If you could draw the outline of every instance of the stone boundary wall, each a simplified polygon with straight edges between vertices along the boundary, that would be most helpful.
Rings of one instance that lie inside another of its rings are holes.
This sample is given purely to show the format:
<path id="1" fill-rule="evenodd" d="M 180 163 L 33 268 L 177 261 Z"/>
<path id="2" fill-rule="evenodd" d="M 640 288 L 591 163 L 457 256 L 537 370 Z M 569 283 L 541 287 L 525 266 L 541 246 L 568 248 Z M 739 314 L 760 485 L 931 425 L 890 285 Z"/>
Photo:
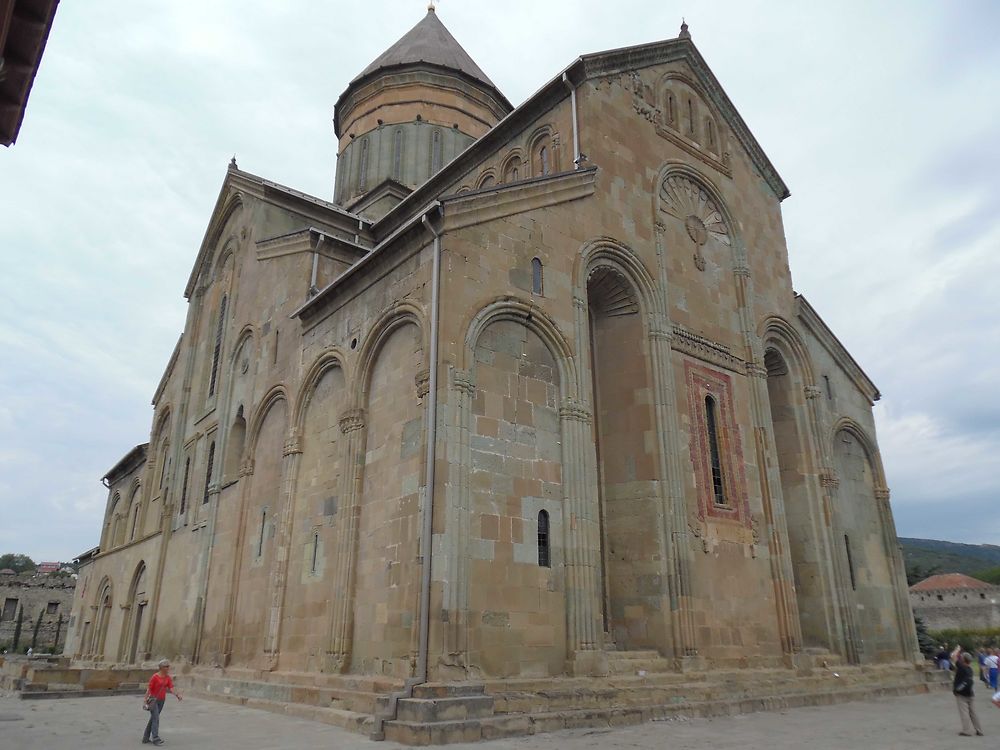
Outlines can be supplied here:
<path id="1" fill-rule="evenodd" d="M 35 649 L 52 649 L 56 654 L 62 650 L 68 630 L 70 614 L 77 579 L 70 577 L 26 574 L 0 576 L 0 649 L 12 650 L 19 613 L 21 617 L 21 629 L 18 647 L 19 652 L 31 646 L 39 616 L 41 620 L 35 642 Z"/>

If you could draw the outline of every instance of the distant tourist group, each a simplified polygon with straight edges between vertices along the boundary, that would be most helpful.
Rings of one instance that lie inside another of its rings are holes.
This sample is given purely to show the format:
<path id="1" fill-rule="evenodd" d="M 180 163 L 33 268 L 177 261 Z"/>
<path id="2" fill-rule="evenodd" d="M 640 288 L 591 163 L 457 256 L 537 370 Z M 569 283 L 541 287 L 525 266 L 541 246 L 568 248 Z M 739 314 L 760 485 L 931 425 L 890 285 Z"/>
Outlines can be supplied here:
<path id="1" fill-rule="evenodd" d="M 976 657 L 964 650 L 958 644 L 950 653 L 945 643 L 934 658 L 939 669 L 948 670 L 954 668 L 955 673 L 953 687 L 953 693 L 956 698 L 962 726 L 960 736 L 984 735 L 975 709 L 974 696 L 975 675 L 972 667 L 974 657 L 979 663 L 979 679 L 992 690 L 992 703 L 1000 709 L 1000 691 L 998 691 L 998 675 L 1000 663 L 1000 649 L 991 647 L 978 650 Z"/>

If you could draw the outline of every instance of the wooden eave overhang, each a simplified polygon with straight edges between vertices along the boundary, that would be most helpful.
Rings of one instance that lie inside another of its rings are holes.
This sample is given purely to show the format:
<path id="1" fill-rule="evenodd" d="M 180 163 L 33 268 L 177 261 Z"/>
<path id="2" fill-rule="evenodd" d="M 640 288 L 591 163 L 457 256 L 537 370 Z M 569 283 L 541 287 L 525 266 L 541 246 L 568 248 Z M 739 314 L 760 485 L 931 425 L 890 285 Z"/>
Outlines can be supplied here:
<path id="1" fill-rule="evenodd" d="M 58 0 L 0 0 L 0 143 L 8 147 L 15 142 L 22 123 L 30 91 L 37 73 L 58 4 Z"/>

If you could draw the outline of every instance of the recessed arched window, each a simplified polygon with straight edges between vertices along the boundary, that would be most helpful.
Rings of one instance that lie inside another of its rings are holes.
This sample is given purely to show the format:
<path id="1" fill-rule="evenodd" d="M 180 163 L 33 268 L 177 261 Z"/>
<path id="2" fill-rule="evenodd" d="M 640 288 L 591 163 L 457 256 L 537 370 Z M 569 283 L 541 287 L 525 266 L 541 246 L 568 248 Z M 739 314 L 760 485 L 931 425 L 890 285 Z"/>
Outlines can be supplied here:
<path id="1" fill-rule="evenodd" d="M 717 425 L 717 416 L 716 401 L 710 396 L 706 396 L 705 401 L 706 420 L 709 445 L 714 501 L 717 505 L 727 505 L 725 494 Z"/>
<path id="2" fill-rule="evenodd" d="M 215 446 L 214 440 L 210 445 L 208 453 L 208 458 L 203 497 L 203 505 L 209 501 L 209 488 L 211 481 L 212 474 L 214 466 Z"/>
<path id="3" fill-rule="evenodd" d="M 186 511 L 187 492 L 190 468 L 190 457 L 186 457 L 181 496 L 180 513 L 183 516 Z"/>
<path id="4" fill-rule="evenodd" d="M 539 152 L 539 163 L 540 173 L 543 177 L 550 174 L 549 154 L 547 146 L 542 146 Z"/>
<path id="5" fill-rule="evenodd" d="M 393 151 L 393 170 L 392 175 L 395 180 L 399 181 L 401 177 L 401 167 L 403 144 L 403 130 L 397 129 L 394 134 Z"/>
<path id="6" fill-rule="evenodd" d="M 538 565 L 541 567 L 551 567 L 550 542 L 549 515 L 547 511 L 543 510 L 538 512 L 537 527 Z"/>
<path id="7" fill-rule="evenodd" d="M 532 259 L 532 293 L 538 295 L 543 295 L 543 266 L 541 260 L 537 257 Z"/>
<path id="8" fill-rule="evenodd" d="M 221 349 L 227 303 L 227 296 L 223 295 L 220 305 L 213 355 L 209 389 L 209 396 L 214 395 L 216 390 L 218 367 L 221 353 Z"/>
<path id="9" fill-rule="evenodd" d="M 359 163 L 358 190 L 363 191 L 366 189 L 367 182 L 368 160 L 369 143 L 367 138 L 363 138 L 360 147 L 361 151 Z"/>
<path id="10" fill-rule="evenodd" d="M 130 536 L 130 541 L 135 539 L 135 537 L 137 526 L 139 511 L 140 509 L 137 501 L 133 510 L 132 517 Z"/>
<path id="11" fill-rule="evenodd" d="M 714 121 L 710 118 L 706 118 L 705 123 L 706 144 L 708 148 L 714 150 L 717 148 L 716 139 L 716 133 Z"/>
<path id="12" fill-rule="evenodd" d="M 443 147 L 441 131 L 436 128 L 432 134 L 432 142 L 431 155 L 432 153 L 431 167 L 432 173 L 436 173 L 441 169 L 443 160 Z"/>
<path id="13" fill-rule="evenodd" d="M 479 187 L 483 188 L 492 187 L 495 183 L 495 179 L 492 174 L 488 174 L 480 181 Z"/>

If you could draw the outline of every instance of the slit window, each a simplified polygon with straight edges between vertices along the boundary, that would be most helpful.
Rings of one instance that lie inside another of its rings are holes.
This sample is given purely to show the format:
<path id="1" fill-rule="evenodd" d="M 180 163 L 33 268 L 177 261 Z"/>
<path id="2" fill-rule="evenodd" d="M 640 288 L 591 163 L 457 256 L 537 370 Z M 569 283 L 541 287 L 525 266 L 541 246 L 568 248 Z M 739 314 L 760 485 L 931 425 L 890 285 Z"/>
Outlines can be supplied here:
<path id="1" fill-rule="evenodd" d="M 674 125 L 676 122 L 676 104 L 674 94 L 671 92 L 667 92 L 666 99 L 667 120 L 670 125 Z"/>
<path id="2" fill-rule="evenodd" d="M 130 536 L 130 541 L 134 540 L 136 532 L 138 516 L 139 514 L 139 503 L 136 501 L 132 516 Z"/>
<path id="3" fill-rule="evenodd" d="M 845 534 L 844 538 L 845 548 L 849 570 L 852 590 L 857 590 L 856 581 L 855 569 L 849 536 Z"/>
<path id="4" fill-rule="evenodd" d="M 214 466 L 215 448 L 215 442 L 212 442 L 209 448 L 206 474 L 203 497 L 203 505 L 209 502 L 209 489 Z"/>
<path id="5" fill-rule="evenodd" d="M 183 515 L 186 511 L 187 492 L 190 468 L 190 457 L 188 457 L 185 462 L 185 466 L 182 489 L 181 497 L 180 514 Z"/>
<path id="6" fill-rule="evenodd" d="M 549 520 L 549 515 L 547 511 L 542 510 L 538 513 L 537 532 L 538 558 L 538 565 L 541 567 L 551 567 L 550 543 Z"/>
<path id="7" fill-rule="evenodd" d="M 400 180 L 403 142 L 403 130 L 397 129 L 394 134 L 393 155 L 393 178 L 398 181 Z"/>
<path id="8" fill-rule="evenodd" d="M 361 153 L 359 163 L 359 172 L 358 183 L 359 191 L 365 191 L 367 184 L 368 158 L 368 138 L 362 140 L 361 147 Z"/>
<path id="9" fill-rule="evenodd" d="M 319 540 L 319 536 L 318 532 L 314 532 L 313 537 L 311 569 L 311 573 L 315 574 L 317 569 L 318 546 Z"/>
<path id="10" fill-rule="evenodd" d="M 539 153 L 540 171 L 541 175 L 545 176 L 550 174 L 550 170 L 548 150 L 546 146 L 542 146 Z"/>
<path id="11" fill-rule="evenodd" d="M 214 396 L 216 388 L 218 368 L 220 357 L 222 340 L 227 304 L 227 296 L 224 295 L 220 304 L 211 371 L 209 390 L 209 396 Z"/>
<path id="12" fill-rule="evenodd" d="M 531 265 L 532 267 L 532 293 L 539 296 L 543 295 L 543 265 L 540 259 L 536 257 L 532 259 Z"/>
<path id="13" fill-rule="evenodd" d="M 694 104 L 691 98 L 687 98 L 687 114 L 689 135 L 694 138 L 696 134 L 696 124 L 694 110 Z"/>
<path id="14" fill-rule="evenodd" d="M 718 435 L 716 405 L 715 400 L 709 396 L 705 400 L 706 422 L 708 437 L 714 501 L 716 505 L 727 505 L 726 501 Z"/>
<path id="15" fill-rule="evenodd" d="M 438 172 L 442 166 L 443 156 L 442 139 L 440 130 L 435 129 L 432 134 L 432 162 L 431 167 L 432 173 Z"/>
<path id="16" fill-rule="evenodd" d="M 263 508 L 261 513 L 261 517 L 259 534 L 257 554 L 259 558 L 262 554 L 267 516 L 267 509 Z"/>

